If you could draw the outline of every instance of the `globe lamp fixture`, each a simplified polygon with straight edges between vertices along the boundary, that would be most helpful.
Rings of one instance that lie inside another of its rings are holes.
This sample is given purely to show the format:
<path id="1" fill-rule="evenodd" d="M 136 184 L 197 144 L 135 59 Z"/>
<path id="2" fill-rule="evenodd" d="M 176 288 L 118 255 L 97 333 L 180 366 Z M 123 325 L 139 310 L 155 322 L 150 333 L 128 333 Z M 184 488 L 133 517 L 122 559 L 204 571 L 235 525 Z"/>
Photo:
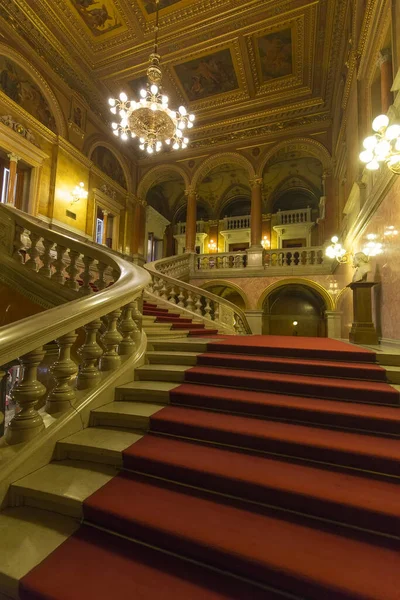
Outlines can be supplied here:
<path id="1" fill-rule="evenodd" d="M 80 200 L 86 200 L 88 196 L 88 191 L 84 189 L 84 183 L 80 182 L 78 186 L 77 184 L 73 190 L 72 190 L 71 194 L 72 200 L 71 204 L 73 204 L 79 201 Z"/>
<path id="2" fill-rule="evenodd" d="M 212 252 L 216 252 L 217 248 L 217 245 L 215 241 L 211 239 L 209 244 L 208 245 L 209 251 Z"/>
<path id="3" fill-rule="evenodd" d="M 376 241 L 378 235 L 374 234 L 368 234 L 367 237 L 367 242 L 364 246 L 362 252 L 368 256 L 376 256 L 381 253 L 382 253 L 383 249 L 383 244 L 379 242 Z"/>
<path id="4" fill-rule="evenodd" d="M 331 244 L 326 248 L 325 253 L 328 258 L 336 259 L 339 263 L 343 264 L 348 262 L 349 258 L 347 251 L 343 247 L 339 242 L 339 238 L 336 236 L 331 237 Z"/>
<path id="5" fill-rule="evenodd" d="M 261 239 L 261 244 L 265 250 L 268 250 L 270 247 L 270 242 L 267 235 L 264 235 L 262 241 Z"/>
<path id="6" fill-rule="evenodd" d="M 373 120 L 372 127 L 375 133 L 364 139 L 363 144 L 364 150 L 359 156 L 360 160 L 365 163 L 368 170 L 377 170 L 381 167 L 380 163 L 386 163 L 389 169 L 396 174 L 400 174 L 400 124 L 395 124 L 389 125 L 389 118 L 385 115 L 379 115 Z"/>
<path id="7" fill-rule="evenodd" d="M 160 57 L 158 53 L 159 7 L 159 0 L 156 0 L 155 40 L 154 51 L 149 57 L 150 64 L 147 70 L 147 87 L 140 90 L 140 99 L 135 101 L 128 98 L 127 94 L 122 92 L 117 99 L 109 98 L 110 112 L 120 117 L 120 123 L 114 122 L 111 125 L 115 135 L 125 141 L 131 138 L 138 138 L 140 149 L 152 154 L 161 150 L 164 143 L 170 146 L 175 150 L 187 148 L 189 141 L 185 134 L 186 129 L 192 129 L 195 118 L 194 114 L 189 114 L 184 106 L 180 106 L 177 110 L 170 109 L 168 96 L 163 94 L 161 85 L 162 77 L 162 71 L 160 67 Z"/>

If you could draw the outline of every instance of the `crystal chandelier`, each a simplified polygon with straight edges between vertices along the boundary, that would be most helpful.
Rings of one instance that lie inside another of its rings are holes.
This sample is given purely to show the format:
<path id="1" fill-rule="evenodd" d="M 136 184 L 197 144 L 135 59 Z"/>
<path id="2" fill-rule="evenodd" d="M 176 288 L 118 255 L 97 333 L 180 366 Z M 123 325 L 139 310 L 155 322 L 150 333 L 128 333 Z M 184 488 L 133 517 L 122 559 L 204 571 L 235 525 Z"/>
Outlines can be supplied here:
<path id="1" fill-rule="evenodd" d="M 366 168 L 370 170 L 377 170 L 380 166 L 379 162 L 385 162 L 390 170 L 396 174 L 400 174 L 400 124 L 395 124 L 389 125 L 389 118 L 385 115 L 380 115 L 373 120 L 372 127 L 376 134 L 367 137 L 363 142 L 364 150 L 359 156 L 360 160 L 366 164 Z"/>
<path id="2" fill-rule="evenodd" d="M 155 42 L 154 51 L 150 56 L 150 64 L 147 70 L 147 82 L 146 89 L 140 89 L 140 101 L 130 100 L 123 91 L 117 99 L 109 99 L 110 110 L 114 114 L 118 114 L 120 118 L 120 123 L 112 123 L 113 133 L 122 139 L 139 138 L 139 149 L 146 150 L 150 154 L 160 151 L 164 143 L 171 145 L 174 150 L 187 147 L 189 140 L 184 134 L 184 130 L 192 128 L 195 118 L 194 114 L 189 114 L 184 106 L 180 106 L 178 111 L 172 110 L 168 107 L 168 97 L 162 93 L 161 83 L 162 73 L 160 66 L 160 56 L 158 52 L 158 20 L 159 0 L 156 0 Z"/>
<path id="3" fill-rule="evenodd" d="M 347 263 L 349 259 L 349 256 L 345 248 L 339 243 L 339 239 L 336 235 L 331 238 L 331 244 L 327 247 L 325 251 L 325 255 L 330 258 L 335 259 L 340 263 Z"/>

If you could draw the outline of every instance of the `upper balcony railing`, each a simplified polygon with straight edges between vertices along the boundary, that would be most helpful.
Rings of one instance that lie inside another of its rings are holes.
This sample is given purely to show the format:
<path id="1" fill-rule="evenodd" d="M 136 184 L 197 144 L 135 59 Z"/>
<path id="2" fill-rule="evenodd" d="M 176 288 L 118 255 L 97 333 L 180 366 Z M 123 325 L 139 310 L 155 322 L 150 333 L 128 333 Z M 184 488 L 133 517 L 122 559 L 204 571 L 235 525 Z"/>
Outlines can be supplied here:
<path id="1" fill-rule="evenodd" d="M 297 224 L 307 223 L 311 222 L 311 208 L 307 207 L 309 208 L 303 209 L 299 209 L 287 211 L 278 211 L 277 216 L 278 220 L 278 224 L 282 225 Z"/>
<path id="2" fill-rule="evenodd" d="M 186 233 L 186 223 L 184 222 L 180 222 L 175 225 L 174 230 L 174 234 L 177 235 L 182 235 Z M 196 233 L 205 233 L 205 230 L 206 222 L 202 220 L 196 222 Z"/>
<path id="3" fill-rule="evenodd" d="M 251 219 L 250 215 L 243 215 L 245 216 L 226 217 L 223 221 L 221 229 L 224 230 L 236 230 L 250 228 L 250 219 Z"/>

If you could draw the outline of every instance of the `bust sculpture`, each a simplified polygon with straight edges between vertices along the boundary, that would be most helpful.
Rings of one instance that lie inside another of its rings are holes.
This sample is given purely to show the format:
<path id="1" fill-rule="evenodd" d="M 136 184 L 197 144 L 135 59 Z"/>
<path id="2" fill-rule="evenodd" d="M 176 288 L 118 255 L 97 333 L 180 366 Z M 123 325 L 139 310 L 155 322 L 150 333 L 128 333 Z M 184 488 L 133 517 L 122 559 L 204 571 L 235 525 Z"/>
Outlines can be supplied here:
<path id="1" fill-rule="evenodd" d="M 353 257 L 353 266 L 355 270 L 353 277 L 352 282 L 362 282 L 367 281 L 368 275 L 371 271 L 371 266 L 369 261 L 369 257 L 363 252 L 357 252 Z"/>

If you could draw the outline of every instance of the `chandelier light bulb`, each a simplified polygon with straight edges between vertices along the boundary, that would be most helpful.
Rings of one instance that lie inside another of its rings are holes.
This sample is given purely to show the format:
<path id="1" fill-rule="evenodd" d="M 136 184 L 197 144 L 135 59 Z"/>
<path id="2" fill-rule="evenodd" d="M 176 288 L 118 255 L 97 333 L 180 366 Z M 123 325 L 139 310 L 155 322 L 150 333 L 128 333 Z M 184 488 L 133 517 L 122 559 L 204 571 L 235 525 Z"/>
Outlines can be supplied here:
<path id="1" fill-rule="evenodd" d="M 145 139 L 142 137 L 141 136 L 139 140 L 140 142 L 140 143 L 144 144 L 145 143 Z"/>
<path id="2" fill-rule="evenodd" d="M 116 103 L 116 100 L 112 98 L 109 98 L 108 102 L 111 107 L 114 107 Z"/>
<path id="3" fill-rule="evenodd" d="M 379 168 L 379 163 L 376 161 L 378 160 L 371 160 L 366 166 L 367 169 L 372 171 L 380 169 Z"/>
<path id="4" fill-rule="evenodd" d="M 119 135 L 119 134 L 118 130 L 113 130 L 113 134 L 118 137 Z"/>
<path id="5" fill-rule="evenodd" d="M 384 159 L 388 157 L 391 151 L 391 146 L 389 142 L 385 140 L 381 140 L 376 146 L 374 150 L 376 157 L 378 157 L 382 159 Z"/>
<path id="6" fill-rule="evenodd" d="M 182 138 L 183 136 L 182 131 L 179 129 L 176 130 L 176 135 L 178 138 Z"/>
<path id="7" fill-rule="evenodd" d="M 147 91 L 146 90 L 142 88 L 140 91 L 140 95 L 142 98 L 146 98 L 147 94 Z"/>
<path id="8" fill-rule="evenodd" d="M 183 141 L 185 144 L 188 144 L 189 140 L 186 136 L 185 138 L 184 136 Z"/>
<path id="9" fill-rule="evenodd" d="M 337 236 L 333 236 L 331 239 L 331 241 L 334 245 L 335 244 L 338 242 L 339 238 Z"/>
<path id="10" fill-rule="evenodd" d="M 363 144 L 364 148 L 367 150 L 373 150 L 377 144 L 378 142 L 378 140 L 376 136 L 374 135 L 372 136 L 370 136 L 364 139 Z"/>
<path id="11" fill-rule="evenodd" d="M 185 123 L 182 121 L 180 121 L 178 125 L 178 127 L 180 130 L 184 130 L 185 128 Z"/>
<path id="12" fill-rule="evenodd" d="M 117 112 L 117 110 L 115 106 L 110 108 L 110 112 L 113 114 L 116 114 Z"/>
<path id="13" fill-rule="evenodd" d="M 168 105 L 169 98 L 167 97 L 169 96 L 163 95 L 162 96 L 162 102 L 164 105 Z"/>
<path id="14" fill-rule="evenodd" d="M 385 132 L 385 138 L 390 141 L 394 140 L 400 136 L 400 125 L 397 124 L 393 124 L 388 127 Z"/>
<path id="15" fill-rule="evenodd" d="M 190 114 L 189 117 L 189 121 L 192 122 L 195 120 L 195 116 L 194 114 Z"/>
<path id="16" fill-rule="evenodd" d="M 147 152 L 150 154 L 154 153 L 153 152 L 153 148 L 150 146 L 147 147 Z"/>
<path id="17" fill-rule="evenodd" d="M 383 129 L 387 127 L 389 123 L 389 118 L 385 115 L 383 114 L 378 116 L 373 120 L 372 127 L 374 131 L 379 132 Z"/>
<path id="18" fill-rule="evenodd" d="M 144 150 L 145 148 L 144 144 L 140 144 L 139 147 L 141 150 Z"/>
<path id="19" fill-rule="evenodd" d="M 187 143 L 186 145 L 183 141 L 182 145 L 182 149 L 188 148 L 187 147 Z"/>
<path id="20" fill-rule="evenodd" d="M 171 141 L 170 139 L 166 139 L 165 142 L 167 145 L 170 145 Z"/>
<path id="21" fill-rule="evenodd" d="M 367 150 L 361 152 L 359 156 L 360 160 L 365 163 L 367 163 L 373 160 L 374 156 L 372 152 Z"/>
<path id="22" fill-rule="evenodd" d="M 400 154 L 396 154 L 396 155 L 391 156 L 388 161 L 388 165 L 391 167 L 398 166 L 400 162 Z"/>
<path id="23" fill-rule="evenodd" d="M 396 150 L 399 151 L 400 151 L 400 137 L 399 137 L 396 142 L 395 147 Z"/>
<path id="24" fill-rule="evenodd" d="M 119 116 L 122 118 L 120 119 L 125 119 L 127 115 L 126 111 L 123 108 L 121 111 L 120 109 Z"/>
<path id="25" fill-rule="evenodd" d="M 179 149 L 180 146 L 179 145 L 177 142 L 175 142 L 172 147 L 172 148 L 176 150 Z"/>
<path id="26" fill-rule="evenodd" d="M 119 98 L 122 102 L 126 102 L 128 99 L 127 95 L 125 94 L 127 93 L 121 92 L 119 96 Z"/>
<path id="27" fill-rule="evenodd" d="M 181 105 L 178 110 L 179 110 L 179 113 L 183 116 L 185 116 L 187 113 L 187 111 L 185 107 Z"/>
<path id="28" fill-rule="evenodd" d="M 128 140 L 128 136 L 125 132 L 121 134 L 121 139 L 125 141 Z"/>
<path id="29" fill-rule="evenodd" d="M 193 124 L 190 120 L 187 125 L 189 129 L 193 127 Z"/>
<path id="30" fill-rule="evenodd" d="M 152 111 L 156 111 L 157 109 L 157 104 L 153 102 L 150 107 Z"/>
<path id="31" fill-rule="evenodd" d="M 156 95 L 158 92 L 158 86 L 154 84 L 152 84 L 150 88 L 151 93 L 154 95 Z"/>
<path id="32" fill-rule="evenodd" d="M 111 125 L 113 130 L 116 130 L 118 128 L 118 124 L 114 122 L 112 122 Z"/>

